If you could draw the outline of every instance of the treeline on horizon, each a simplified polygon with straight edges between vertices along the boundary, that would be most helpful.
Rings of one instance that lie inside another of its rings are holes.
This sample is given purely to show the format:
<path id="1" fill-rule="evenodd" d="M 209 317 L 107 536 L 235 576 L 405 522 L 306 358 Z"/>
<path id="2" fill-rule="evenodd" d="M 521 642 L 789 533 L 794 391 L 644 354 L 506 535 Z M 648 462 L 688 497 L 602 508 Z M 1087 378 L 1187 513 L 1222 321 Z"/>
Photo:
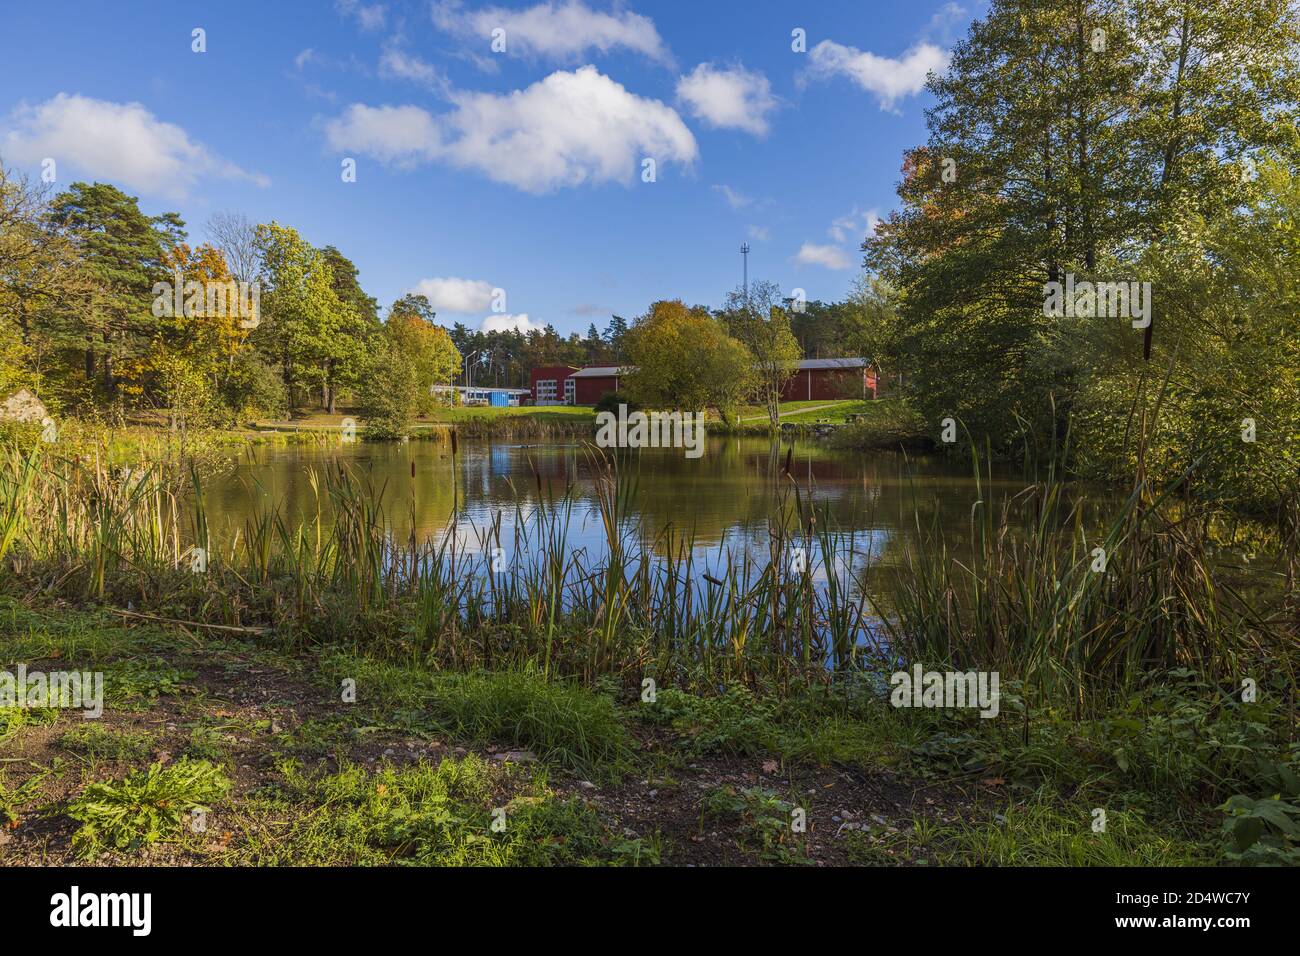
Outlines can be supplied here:
<path id="1" fill-rule="evenodd" d="M 551 364 L 594 365 L 643 361 L 647 367 L 665 364 L 645 350 L 654 337 L 640 334 L 648 324 L 681 320 L 680 302 L 656 303 L 632 323 L 614 314 L 603 332 L 562 336 L 550 325 L 540 330 L 477 331 L 457 323 L 445 329 L 425 295 L 406 294 L 384 310 L 361 286 L 355 264 L 335 246 L 314 247 L 293 227 L 274 222 L 258 224 L 239 214 L 219 213 L 205 225 L 206 241 L 193 246 L 178 213 L 145 214 L 137 199 L 111 184 L 77 182 L 59 192 L 0 163 L 0 398 L 29 386 L 53 412 L 118 421 L 139 410 L 163 410 L 173 425 L 228 425 L 316 410 L 333 413 L 342 405 L 359 408 L 381 433 L 397 434 L 438 401 L 428 386 L 456 382 L 525 388 L 532 368 Z M 747 297 L 733 292 L 725 309 L 691 308 L 737 347 L 791 361 L 801 357 L 843 354 L 852 347 L 849 304 L 800 303 L 800 312 L 770 283 L 756 282 Z M 716 373 L 716 361 L 689 370 L 678 360 L 675 371 L 684 391 L 642 389 L 646 400 L 736 403 L 758 388 L 747 368 L 718 392 L 697 396 L 684 384 Z M 231 283 L 257 289 L 257 299 L 232 293 L 215 314 L 208 309 L 202 290 Z M 708 360 L 701 339 L 688 352 Z M 755 334 L 764 323 L 773 326 L 773 335 Z M 190 283 L 199 295 L 191 304 Z"/>

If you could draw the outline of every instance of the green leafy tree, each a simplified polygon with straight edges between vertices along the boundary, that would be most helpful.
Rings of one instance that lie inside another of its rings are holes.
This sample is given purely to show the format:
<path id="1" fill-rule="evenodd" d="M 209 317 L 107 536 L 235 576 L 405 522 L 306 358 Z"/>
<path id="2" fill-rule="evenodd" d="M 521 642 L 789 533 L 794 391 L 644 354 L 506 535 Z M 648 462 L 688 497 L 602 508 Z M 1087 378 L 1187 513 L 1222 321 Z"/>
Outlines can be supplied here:
<path id="1" fill-rule="evenodd" d="M 274 222 L 257 226 L 262 264 L 262 320 L 254 334 L 255 341 L 280 368 L 291 414 L 296 408 L 298 397 L 303 391 L 322 387 L 326 380 L 328 360 L 339 355 L 340 328 L 350 322 L 349 308 L 339 298 L 335 290 L 333 274 L 324 255 L 310 246 L 294 229 Z"/>
<path id="2" fill-rule="evenodd" d="M 753 357 L 756 388 L 762 403 L 767 408 L 771 429 L 779 429 L 779 407 L 783 389 L 795 372 L 803 354 L 792 332 L 789 315 L 784 306 L 778 285 L 761 279 L 746 290 L 736 289 L 728 295 L 722 314 L 728 333 L 747 347 Z"/>
<path id="3" fill-rule="evenodd" d="M 704 307 L 687 308 L 680 300 L 655 302 L 626 334 L 626 347 L 635 370 L 627 376 L 627 392 L 641 405 L 692 412 L 712 406 L 726 414 L 740 404 L 753 389 L 756 378 L 754 357 L 746 347 L 728 334 L 719 321 Z"/>
<path id="4" fill-rule="evenodd" d="M 432 410 L 435 400 L 432 386 L 453 384 L 462 367 L 462 357 L 445 329 L 431 323 L 434 313 L 425 296 L 406 296 L 393 304 L 384 327 L 385 337 L 411 362 L 419 387 L 415 408 L 417 414 L 427 414 Z"/>

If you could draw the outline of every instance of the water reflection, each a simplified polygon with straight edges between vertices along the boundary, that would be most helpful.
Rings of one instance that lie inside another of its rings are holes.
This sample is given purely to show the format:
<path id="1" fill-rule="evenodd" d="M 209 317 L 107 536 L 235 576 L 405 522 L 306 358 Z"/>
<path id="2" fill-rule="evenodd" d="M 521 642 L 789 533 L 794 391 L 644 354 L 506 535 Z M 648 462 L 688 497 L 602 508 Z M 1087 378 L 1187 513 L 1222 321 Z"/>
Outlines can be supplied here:
<path id="1" fill-rule="evenodd" d="M 810 443 L 774 446 L 760 438 L 710 436 L 704 457 L 688 460 L 679 449 L 644 449 L 620 454 L 617 464 L 632 489 L 628 511 L 633 532 L 646 549 L 663 557 L 669 542 L 690 541 L 698 569 L 708 571 L 748 557 L 765 563 L 769 555 L 769 521 L 778 515 L 792 478 L 802 496 L 824 510 L 852 564 L 888 565 L 897 561 L 902 543 L 932 523 L 943 529 L 949 547 L 959 555 L 969 542 L 972 505 L 978 500 L 996 508 L 1025 486 L 1022 478 L 1005 474 L 977 483 L 966 467 L 935 458 L 907 456 L 897 452 L 841 453 Z M 565 544 L 596 562 L 607 552 L 607 540 L 595 499 L 595 483 L 602 464 L 590 446 L 579 443 L 524 444 L 488 441 L 461 441 L 454 462 L 449 442 L 418 441 L 409 443 L 318 446 L 263 446 L 246 449 L 229 472 L 208 485 L 204 496 L 211 528 L 217 537 L 233 535 L 258 502 L 279 504 L 290 518 L 333 520 L 329 504 L 312 476 L 345 463 L 380 496 L 395 539 L 440 540 L 455 533 L 458 550 L 480 551 L 483 530 L 499 519 L 504 542 L 512 537 L 515 523 L 529 521 L 540 500 L 558 500 L 569 492 L 573 503 Z M 815 564 L 816 541 L 808 541 L 810 564 Z"/>

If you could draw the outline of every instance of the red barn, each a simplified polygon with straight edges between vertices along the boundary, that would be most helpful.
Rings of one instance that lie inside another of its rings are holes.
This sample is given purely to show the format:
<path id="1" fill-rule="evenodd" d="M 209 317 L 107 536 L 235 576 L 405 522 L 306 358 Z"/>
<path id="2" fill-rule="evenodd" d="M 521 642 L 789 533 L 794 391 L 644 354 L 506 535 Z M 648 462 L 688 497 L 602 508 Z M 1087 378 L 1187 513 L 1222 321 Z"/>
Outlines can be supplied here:
<path id="1" fill-rule="evenodd" d="M 534 405 L 549 405 L 574 404 L 571 377 L 579 369 L 573 366 L 561 365 L 532 368 L 530 375 L 530 392 Z"/>
<path id="2" fill-rule="evenodd" d="M 579 405 L 594 405 L 607 393 L 617 393 L 619 389 L 619 379 L 626 369 L 618 366 L 590 366 L 574 372 L 570 377 L 570 381 L 574 383 L 574 396 L 571 403 Z"/>
<path id="3" fill-rule="evenodd" d="M 810 359 L 799 362 L 795 373 L 784 385 L 781 397 L 783 401 L 858 399 L 876 396 L 877 377 L 867 360 L 860 358 L 830 358 L 826 359 Z"/>

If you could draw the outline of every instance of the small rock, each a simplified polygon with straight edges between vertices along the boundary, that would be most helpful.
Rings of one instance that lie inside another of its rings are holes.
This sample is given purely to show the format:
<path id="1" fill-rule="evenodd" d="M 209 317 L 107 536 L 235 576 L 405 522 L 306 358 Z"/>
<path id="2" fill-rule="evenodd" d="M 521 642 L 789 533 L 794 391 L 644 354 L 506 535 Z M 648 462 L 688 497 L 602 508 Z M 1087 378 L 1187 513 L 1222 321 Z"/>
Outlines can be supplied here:
<path id="1" fill-rule="evenodd" d="M 580 780 L 578 783 L 579 788 L 586 790 L 596 789 L 596 785 L 589 781 L 584 780 Z"/>

